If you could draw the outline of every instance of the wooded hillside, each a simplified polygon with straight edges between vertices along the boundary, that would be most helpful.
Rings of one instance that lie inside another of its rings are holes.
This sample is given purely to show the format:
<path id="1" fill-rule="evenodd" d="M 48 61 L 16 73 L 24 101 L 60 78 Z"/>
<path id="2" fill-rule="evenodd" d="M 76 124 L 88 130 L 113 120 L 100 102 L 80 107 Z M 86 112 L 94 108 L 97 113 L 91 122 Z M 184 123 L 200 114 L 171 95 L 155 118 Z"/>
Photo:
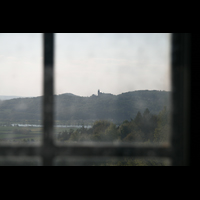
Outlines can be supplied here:
<path id="1" fill-rule="evenodd" d="M 170 92 L 162 91 L 154 91 L 142 90 L 140 91 L 135 91 L 131 92 L 123 93 L 119 95 L 106 94 L 102 93 L 100 96 L 94 95 L 87 97 L 82 97 L 70 94 L 55 95 L 55 119 L 58 120 L 111 120 L 114 122 L 121 122 L 135 118 L 138 112 L 147 108 L 151 111 L 152 114 L 158 114 L 163 108 L 165 106 L 169 107 L 170 103 Z M 33 98 L 22 98 L 0 101 L 0 120 L 8 120 L 12 121 L 23 120 L 41 120 L 42 112 L 41 113 L 42 105 L 42 97 L 35 97 Z"/>

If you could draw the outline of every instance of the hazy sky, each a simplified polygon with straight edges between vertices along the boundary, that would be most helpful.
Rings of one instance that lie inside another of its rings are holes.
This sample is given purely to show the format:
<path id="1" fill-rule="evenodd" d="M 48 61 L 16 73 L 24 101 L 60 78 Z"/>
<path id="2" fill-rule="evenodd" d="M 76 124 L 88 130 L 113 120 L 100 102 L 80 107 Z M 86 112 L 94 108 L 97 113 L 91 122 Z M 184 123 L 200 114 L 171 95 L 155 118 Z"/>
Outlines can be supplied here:
<path id="1" fill-rule="evenodd" d="M 71 34 L 55 34 L 55 94 L 70 93 L 82 96 L 90 96 L 97 93 L 98 89 L 106 93 L 119 94 L 125 92 L 137 90 L 170 90 L 170 61 L 169 57 L 170 51 L 170 34 L 140 33 L 109 33 L 105 34 L 101 33 L 85 34 L 87 33 Z M 42 79 L 43 75 L 42 62 L 43 57 L 42 52 L 42 34 L 30 34 L 26 33 L 10 34 L 1 34 L 0 35 L 0 95 L 33 96 L 38 96 L 42 95 Z"/>

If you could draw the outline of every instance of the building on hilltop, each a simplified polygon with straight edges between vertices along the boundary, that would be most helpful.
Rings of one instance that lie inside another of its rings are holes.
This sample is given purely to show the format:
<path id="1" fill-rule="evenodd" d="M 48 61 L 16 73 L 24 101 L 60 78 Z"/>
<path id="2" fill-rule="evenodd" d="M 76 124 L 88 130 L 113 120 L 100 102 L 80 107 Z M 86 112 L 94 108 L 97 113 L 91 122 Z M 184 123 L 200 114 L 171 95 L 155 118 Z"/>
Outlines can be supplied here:
<path id="1" fill-rule="evenodd" d="M 104 93 L 99 91 L 101 90 L 98 90 L 98 96 L 104 96 L 104 97 L 109 95 L 113 95 L 110 93 Z"/>
<path id="2" fill-rule="evenodd" d="M 99 89 L 98 91 L 98 95 L 99 97 L 101 93 Z"/>

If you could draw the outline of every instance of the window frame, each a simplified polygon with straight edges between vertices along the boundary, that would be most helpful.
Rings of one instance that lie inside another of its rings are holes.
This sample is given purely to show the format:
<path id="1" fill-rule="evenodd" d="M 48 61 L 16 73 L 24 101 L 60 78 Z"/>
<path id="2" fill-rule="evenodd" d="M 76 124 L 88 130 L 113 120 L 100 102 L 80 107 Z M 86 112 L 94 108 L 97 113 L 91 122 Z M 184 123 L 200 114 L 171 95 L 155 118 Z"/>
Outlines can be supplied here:
<path id="1" fill-rule="evenodd" d="M 189 119 L 190 109 L 189 105 L 190 101 L 190 74 L 191 56 L 190 52 L 191 46 L 191 34 L 187 33 L 173 33 L 171 41 L 171 71 L 172 93 L 171 101 L 172 103 L 172 113 L 171 117 L 172 127 L 172 137 L 169 145 L 158 144 L 154 145 L 121 144 L 102 143 L 94 144 L 83 143 L 77 144 L 56 145 L 53 138 L 54 116 L 53 110 L 54 110 L 54 33 L 43 33 L 43 56 L 44 54 L 43 68 L 43 138 L 41 146 L 30 145 L 28 146 L 10 146 L 2 144 L 0 146 L 0 156 L 37 156 L 42 157 L 44 167 L 45 166 L 52 166 L 54 158 L 58 156 L 82 156 L 89 157 L 93 156 L 98 157 L 143 157 L 153 157 L 170 158 L 172 161 L 172 166 L 189 165 L 190 152 L 189 147 L 190 142 L 189 137 L 190 129 Z"/>

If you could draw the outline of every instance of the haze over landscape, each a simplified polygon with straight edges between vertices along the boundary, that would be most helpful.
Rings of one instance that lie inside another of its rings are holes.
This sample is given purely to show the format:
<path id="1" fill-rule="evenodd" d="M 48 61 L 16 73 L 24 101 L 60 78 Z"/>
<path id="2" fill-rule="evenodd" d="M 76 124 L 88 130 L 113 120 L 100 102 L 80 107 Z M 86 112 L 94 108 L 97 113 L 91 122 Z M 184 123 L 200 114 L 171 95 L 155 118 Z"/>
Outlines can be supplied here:
<path id="1" fill-rule="evenodd" d="M 170 91 L 170 61 L 169 57 L 170 51 L 170 34 L 166 33 L 158 34 L 160 33 L 115 33 L 92 33 L 88 34 L 82 33 L 55 34 L 55 94 L 71 93 L 80 96 L 90 96 L 97 93 L 98 89 L 106 93 L 111 93 L 115 95 L 131 91 L 140 90 L 161 90 Z M 43 61 L 42 48 L 42 34 L 38 33 L 26 33 L 8 34 L 0 33 L 0 64 L 1 68 L 0 81 L 0 96 L 10 96 L 31 97 L 42 96 L 42 80 L 43 72 L 42 67 Z"/>
<path id="2" fill-rule="evenodd" d="M 47 131 L 43 128 L 44 122 L 50 115 L 42 113 L 47 109 L 42 105 L 43 87 L 43 33 L 0 33 L 0 144 L 41 144 L 46 141 L 45 137 L 47 136 L 60 144 L 71 144 L 83 142 L 87 144 L 105 142 L 111 144 L 127 143 L 148 144 L 169 144 L 171 131 L 171 105 L 170 50 L 171 34 L 167 33 L 55 33 L 54 60 L 54 111 L 53 122 L 47 123 L 49 127 Z M 120 156 L 120 162 L 110 158 L 106 161 L 100 161 L 100 165 L 151 166 L 165 165 L 164 161 L 158 158 L 152 159 Z M 55 149 L 44 150 L 46 157 L 56 157 Z M 0 165 L 6 165 L 4 161 L 0 160 Z M 92 157 L 90 165 L 95 165 Z M 82 161 L 86 165 L 83 153 Z M 71 161 L 65 165 L 73 165 Z M 7 155 L 11 156 L 10 148 Z M 33 165 L 33 160 L 27 165 Z M 110 151 L 105 151 L 105 155 Z"/>

